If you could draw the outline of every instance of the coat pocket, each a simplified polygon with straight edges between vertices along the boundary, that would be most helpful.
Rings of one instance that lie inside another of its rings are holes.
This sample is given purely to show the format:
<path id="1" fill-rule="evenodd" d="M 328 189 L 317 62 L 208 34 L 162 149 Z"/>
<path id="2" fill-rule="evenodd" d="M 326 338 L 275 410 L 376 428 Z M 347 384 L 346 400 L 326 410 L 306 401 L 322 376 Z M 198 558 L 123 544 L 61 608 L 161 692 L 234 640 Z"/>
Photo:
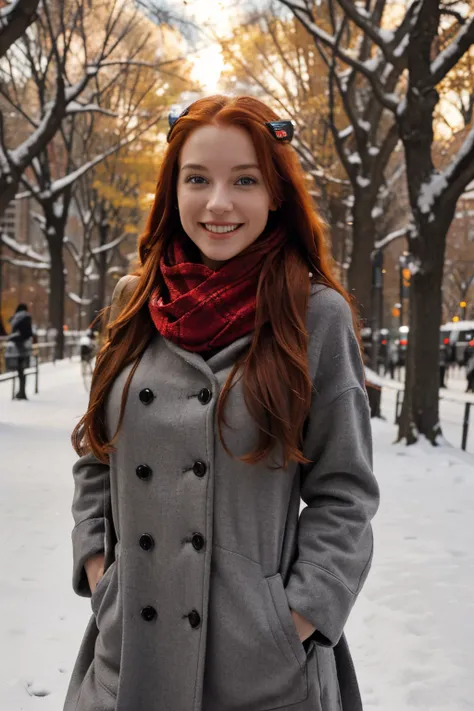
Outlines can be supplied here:
<path id="1" fill-rule="evenodd" d="M 122 639 L 122 613 L 120 599 L 119 576 L 118 564 L 116 560 L 107 570 L 96 587 L 91 599 L 91 605 L 99 633 L 96 641 L 94 655 L 94 672 L 97 680 L 111 695 L 116 696 L 118 687 Z"/>
<path id="2" fill-rule="evenodd" d="M 288 658 L 294 657 L 304 671 L 307 660 L 307 654 L 299 635 L 292 617 L 291 612 L 286 595 L 281 575 L 278 573 L 273 576 L 265 578 L 271 597 L 271 606 L 269 603 L 269 608 L 270 614 L 276 614 L 274 621 L 273 628 L 279 644 Z"/>
<path id="3" fill-rule="evenodd" d="M 235 553 L 215 546 L 212 559 L 203 702 L 203 708 L 207 711 L 268 711 L 303 702 L 308 696 L 307 657 L 297 632 L 287 603 L 285 608 L 282 596 L 286 597 L 280 576 L 265 578 L 259 564 Z"/>

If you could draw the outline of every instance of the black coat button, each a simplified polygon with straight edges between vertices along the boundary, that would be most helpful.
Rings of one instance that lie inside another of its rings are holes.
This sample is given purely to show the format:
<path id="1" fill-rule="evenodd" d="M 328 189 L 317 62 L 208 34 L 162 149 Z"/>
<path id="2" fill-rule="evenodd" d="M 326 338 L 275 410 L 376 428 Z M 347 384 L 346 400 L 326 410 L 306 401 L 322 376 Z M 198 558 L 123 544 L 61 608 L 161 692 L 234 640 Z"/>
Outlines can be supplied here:
<path id="1" fill-rule="evenodd" d="M 136 475 L 142 480 L 147 480 L 151 478 L 152 472 L 151 468 L 147 465 L 144 464 L 140 465 L 136 468 Z"/>
<path id="2" fill-rule="evenodd" d="M 207 388 L 203 388 L 199 393 L 198 396 L 199 402 L 204 405 L 209 403 L 212 397 L 212 395 L 211 391 Z"/>
<path id="3" fill-rule="evenodd" d="M 202 461 L 198 460 L 194 463 L 193 467 L 193 471 L 195 475 L 199 477 L 203 477 L 205 474 L 207 470 L 206 464 Z"/>
<path id="4" fill-rule="evenodd" d="M 203 536 L 199 533 L 195 533 L 192 537 L 192 543 L 193 547 L 197 550 L 201 550 L 204 546 L 205 541 Z"/>
<path id="5" fill-rule="evenodd" d="M 199 613 L 195 610 L 192 610 L 188 615 L 189 622 L 192 628 L 196 628 L 199 627 L 201 620 Z"/>
<path id="6" fill-rule="evenodd" d="M 147 388 L 141 390 L 139 394 L 139 398 L 142 403 L 146 405 L 148 405 L 153 401 L 154 397 L 154 395 L 151 389 Z"/>
<path id="7" fill-rule="evenodd" d="M 153 538 L 150 534 L 144 533 L 146 534 L 141 535 L 139 541 L 140 546 L 143 550 L 147 551 L 151 550 L 154 546 L 154 542 Z"/>
<path id="8" fill-rule="evenodd" d="M 151 606 L 147 606 L 142 609 L 140 614 L 141 614 L 142 619 L 148 622 L 152 621 L 156 618 L 157 614 L 155 609 Z"/>

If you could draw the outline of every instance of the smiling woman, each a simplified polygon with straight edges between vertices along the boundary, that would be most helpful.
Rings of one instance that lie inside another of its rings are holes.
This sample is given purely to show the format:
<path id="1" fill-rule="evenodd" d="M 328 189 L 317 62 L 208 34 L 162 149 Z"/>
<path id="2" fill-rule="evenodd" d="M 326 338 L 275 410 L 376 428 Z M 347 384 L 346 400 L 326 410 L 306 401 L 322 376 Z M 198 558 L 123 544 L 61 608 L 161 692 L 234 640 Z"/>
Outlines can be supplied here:
<path id="1" fill-rule="evenodd" d="M 361 711 L 360 697 L 343 628 L 369 571 L 372 554 L 371 520 L 378 507 L 378 486 L 372 474 L 370 420 L 361 356 L 348 296 L 331 275 L 322 226 L 291 143 L 292 127 L 254 97 L 211 96 L 193 103 L 172 123 L 151 212 L 139 244 L 140 268 L 119 282 L 114 296 L 115 316 L 95 369 L 88 411 L 75 429 L 73 440 L 80 457 L 74 468 L 74 587 L 79 594 L 92 595 L 92 615 L 71 681 L 64 711 L 157 711 Z M 300 516 L 301 498 L 307 505 Z"/>

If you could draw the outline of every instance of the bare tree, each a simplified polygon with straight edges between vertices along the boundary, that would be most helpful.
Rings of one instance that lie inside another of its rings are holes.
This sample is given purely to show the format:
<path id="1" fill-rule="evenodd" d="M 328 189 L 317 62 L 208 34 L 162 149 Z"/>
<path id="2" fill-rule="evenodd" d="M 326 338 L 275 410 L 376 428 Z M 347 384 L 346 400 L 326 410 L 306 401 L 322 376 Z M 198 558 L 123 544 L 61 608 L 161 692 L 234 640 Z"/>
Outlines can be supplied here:
<path id="1" fill-rule="evenodd" d="M 142 104 L 156 87 L 159 75 L 140 54 L 149 37 L 145 28 L 139 28 L 142 17 L 129 3 L 113 3 L 108 15 L 105 30 L 95 32 L 92 25 L 93 15 L 77 17 L 77 0 L 68 7 L 45 8 L 45 24 L 39 24 L 34 44 L 26 34 L 19 43 L 28 80 L 25 91 L 40 107 L 46 103 L 50 79 L 48 61 L 55 55 L 65 68 L 65 75 L 76 71 L 77 48 L 75 41 L 80 38 L 86 63 L 89 51 L 98 51 L 101 57 L 106 56 L 101 76 L 95 75 L 90 85 L 87 103 L 74 103 L 65 116 L 54 140 L 40 151 L 19 179 L 27 190 L 15 196 L 19 199 L 33 197 L 41 207 L 44 215 L 44 235 L 49 249 L 50 261 L 49 322 L 57 332 L 57 357 L 62 357 L 64 341 L 63 330 L 64 318 L 65 274 L 63 248 L 74 183 L 83 175 L 112 154 L 135 140 L 160 120 L 160 113 L 154 112 L 152 117 Z M 20 116 L 25 116 L 21 94 L 13 70 L 10 75 L 9 93 L 5 94 Z M 84 147 L 84 136 L 94 143 L 96 150 L 88 157 Z M 144 84 L 138 80 L 144 70 L 145 64 L 148 76 Z M 100 140 L 94 133 L 99 130 L 104 132 Z M 128 93 L 130 83 L 135 91 Z M 112 123 L 109 130 L 104 122 Z M 100 116 L 102 123 L 96 126 Z"/>
<path id="2" fill-rule="evenodd" d="M 103 3 L 96 0 L 42 0 L 37 22 L 7 51 L 0 69 L 0 216 L 16 194 L 22 174 L 54 137 L 65 117 L 81 112 L 101 111 L 96 101 L 98 76 L 106 70 L 108 82 L 114 82 L 113 69 L 117 78 L 126 66 L 132 64 L 149 39 L 149 33 L 145 32 L 127 56 L 120 55 L 124 42 L 136 29 L 143 17 L 130 0 L 113 0 L 106 9 Z M 170 66 L 165 69 L 171 71 L 174 60 L 162 62 L 148 62 L 149 68 L 158 70 L 165 64 Z M 32 90 L 32 80 L 40 90 L 36 95 Z M 11 7 L 20 10 L 18 1 Z"/>
<path id="3" fill-rule="evenodd" d="M 413 444 L 421 433 L 435 444 L 440 433 L 438 406 L 438 355 L 441 314 L 441 291 L 446 235 L 454 215 L 456 204 L 465 187 L 474 177 L 474 128 L 469 132 L 461 149 L 448 166 L 441 171 L 435 167 L 432 156 L 434 111 L 439 99 L 437 87 L 474 43 L 474 16 L 468 16 L 465 3 L 440 2 L 436 0 L 416 0 L 409 5 L 399 26 L 393 31 L 381 30 L 373 19 L 372 2 L 365 2 L 365 8 L 348 0 L 326 0 L 336 12 L 336 4 L 345 15 L 377 48 L 374 55 L 367 61 L 360 61 L 338 43 L 338 37 L 322 31 L 309 4 L 303 0 L 280 0 L 295 13 L 307 29 L 342 61 L 366 79 L 371 90 L 384 109 L 394 117 L 405 152 L 406 174 L 413 226 L 408 236 L 412 277 L 410 312 L 410 333 L 404 401 L 398 436 Z M 395 67 L 400 51 L 400 28 L 404 28 L 403 41 L 407 69 L 394 91 L 389 92 L 379 62 L 383 60 Z M 443 32 L 443 22 L 455 26 L 451 40 L 437 53 L 438 41 Z M 457 11 L 453 17 L 452 10 L 455 5 Z"/>

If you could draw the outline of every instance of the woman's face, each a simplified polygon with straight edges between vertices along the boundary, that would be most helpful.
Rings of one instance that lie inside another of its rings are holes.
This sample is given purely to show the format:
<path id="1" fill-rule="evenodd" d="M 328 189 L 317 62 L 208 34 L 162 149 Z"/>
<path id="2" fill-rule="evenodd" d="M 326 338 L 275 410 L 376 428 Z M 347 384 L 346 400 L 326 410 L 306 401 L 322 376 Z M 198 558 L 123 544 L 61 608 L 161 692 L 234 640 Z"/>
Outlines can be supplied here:
<path id="1" fill-rule="evenodd" d="M 203 263 L 216 270 L 225 262 L 241 252 L 258 238 L 266 226 L 269 210 L 274 209 L 259 166 L 255 149 L 247 132 L 237 127 L 204 126 L 195 130 L 186 141 L 181 151 L 177 189 L 178 205 L 182 226 L 189 237 L 200 251 Z"/>

